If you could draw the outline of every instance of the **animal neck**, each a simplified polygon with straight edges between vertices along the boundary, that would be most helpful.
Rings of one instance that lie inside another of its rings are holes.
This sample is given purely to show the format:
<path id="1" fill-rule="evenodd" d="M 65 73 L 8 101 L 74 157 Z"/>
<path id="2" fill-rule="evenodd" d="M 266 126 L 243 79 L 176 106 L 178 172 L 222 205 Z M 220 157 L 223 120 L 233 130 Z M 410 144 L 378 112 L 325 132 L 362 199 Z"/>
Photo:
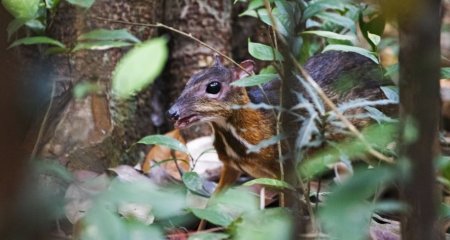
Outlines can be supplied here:
<path id="1" fill-rule="evenodd" d="M 263 140 L 271 137 L 274 133 L 274 129 L 272 121 L 273 118 L 259 110 L 244 106 L 231 110 L 233 111 L 230 117 L 226 121 L 218 123 L 213 123 L 213 127 L 215 131 L 220 133 L 227 138 L 232 137 L 239 142 L 243 143 L 246 147 L 257 144 Z"/>

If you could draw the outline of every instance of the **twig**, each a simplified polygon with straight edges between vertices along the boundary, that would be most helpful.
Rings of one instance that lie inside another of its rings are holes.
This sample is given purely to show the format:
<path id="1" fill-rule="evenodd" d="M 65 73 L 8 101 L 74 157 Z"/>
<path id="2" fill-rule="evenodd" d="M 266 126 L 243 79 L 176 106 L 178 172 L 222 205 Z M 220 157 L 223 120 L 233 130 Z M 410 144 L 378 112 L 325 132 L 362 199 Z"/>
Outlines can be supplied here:
<path id="1" fill-rule="evenodd" d="M 317 232 L 317 226 L 315 217 L 309 197 L 306 192 L 305 190 L 306 188 L 304 182 L 299 176 L 298 181 L 298 182 L 300 189 L 303 194 L 307 204 L 307 210 L 311 220 L 311 223 L 313 227 L 313 232 Z M 277 28 L 275 19 L 272 13 L 272 9 L 270 4 L 268 0 L 264 0 L 264 4 L 267 11 L 272 24 L 272 28 L 274 36 L 273 35 L 275 44 L 277 44 L 277 35 L 279 35 L 282 41 L 286 46 L 286 42 L 279 33 Z M 277 119 L 277 131 L 279 131 L 281 127 L 280 125 L 281 123 L 281 111 Z M 282 104 L 282 96 L 283 98 L 282 90 L 282 86 L 280 89 L 280 104 Z M 289 149 L 289 151 L 294 151 L 291 149 Z M 278 45 L 276 47 L 278 50 Z M 286 71 L 285 68 L 284 71 Z M 282 83 L 283 85 L 283 80 Z"/>
<path id="2" fill-rule="evenodd" d="M 262 187 L 260 191 L 260 210 L 263 210 L 265 207 L 265 187 Z"/>
<path id="3" fill-rule="evenodd" d="M 264 5 L 268 13 L 272 23 L 272 28 L 273 38 L 274 45 L 276 42 L 276 34 L 277 30 L 275 22 L 275 19 L 273 18 L 272 11 L 269 1 L 265 0 L 264 1 Z M 283 162 L 282 160 L 283 158 L 281 141 L 278 141 L 277 146 L 279 158 L 280 176 L 280 180 L 284 181 L 285 175 Z M 281 132 L 281 117 L 282 113 L 280 110 L 276 116 L 276 132 L 278 136 Z M 282 107 L 283 99 L 282 88 L 283 90 L 283 81 L 280 81 L 279 98 L 279 103 L 280 107 Z M 280 194 L 280 205 L 281 207 L 285 207 L 286 199 L 285 200 L 285 195 L 282 191 Z M 274 49 L 273 52 L 274 60 L 276 55 Z M 285 145 L 289 148 L 289 144 Z M 278 49 L 278 46 L 275 46 L 276 49 Z M 293 149 L 288 149 L 289 152 Z M 269 36 L 270 38 L 270 34 L 269 32 Z M 258 16 L 259 18 L 259 13 Z M 280 70 L 281 71 L 282 67 Z"/>
<path id="4" fill-rule="evenodd" d="M 195 41 L 201 45 L 213 51 L 229 61 L 238 67 L 245 72 L 250 75 L 253 75 L 253 73 L 249 72 L 243 67 L 235 61 L 230 57 L 204 42 L 199 39 L 195 37 L 190 33 L 187 33 L 172 27 L 166 25 L 161 23 L 151 24 L 141 23 L 129 22 L 127 21 L 110 19 L 101 17 L 93 16 L 92 18 L 99 20 L 108 21 L 113 23 L 117 23 L 131 25 L 147 27 L 156 28 L 163 28 L 179 34 Z"/>
<path id="5" fill-rule="evenodd" d="M 47 123 L 51 108 L 52 108 L 54 100 L 56 85 L 56 80 L 53 80 L 52 89 L 50 97 L 49 104 L 47 108 L 43 119 L 39 129 L 38 135 L 35 142 L 32 152 L 30 156 L 30 160 L 34 159 L 37 153 L 37 151 L 43 135 L 45 127 L 46 127 Z"/>

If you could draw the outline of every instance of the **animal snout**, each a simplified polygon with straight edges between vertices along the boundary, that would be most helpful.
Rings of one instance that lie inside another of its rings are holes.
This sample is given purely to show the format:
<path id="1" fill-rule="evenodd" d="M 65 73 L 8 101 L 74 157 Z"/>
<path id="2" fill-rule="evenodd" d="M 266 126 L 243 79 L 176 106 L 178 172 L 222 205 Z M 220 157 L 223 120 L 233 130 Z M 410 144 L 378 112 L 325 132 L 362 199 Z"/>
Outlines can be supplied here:
<path id="1" fill-rule="evenodd" d="M 180 115 L 178 108 L 177 108 L 173 106 L 173 107 L 170 108 L 167 113 L 168 117 L 172 120 L 176 120 L 175 121 L 179 119 Z"/>

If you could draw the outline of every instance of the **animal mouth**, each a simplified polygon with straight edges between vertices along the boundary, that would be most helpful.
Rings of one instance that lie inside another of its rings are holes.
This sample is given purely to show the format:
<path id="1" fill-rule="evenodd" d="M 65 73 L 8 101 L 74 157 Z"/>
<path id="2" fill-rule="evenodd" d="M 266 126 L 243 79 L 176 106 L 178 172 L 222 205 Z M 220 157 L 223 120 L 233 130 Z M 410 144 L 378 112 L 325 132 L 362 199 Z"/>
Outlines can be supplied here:
<path id="1" fill-rule="evenodd" d="M 181 118 L 174 123 L 176 124 L 174 124 L 176 128 L 185 128 L 190 126 L 194 123 L 200 120 L 200 117 L 199 119 L 198 115 L 193 114 L 186 117 Z"/>

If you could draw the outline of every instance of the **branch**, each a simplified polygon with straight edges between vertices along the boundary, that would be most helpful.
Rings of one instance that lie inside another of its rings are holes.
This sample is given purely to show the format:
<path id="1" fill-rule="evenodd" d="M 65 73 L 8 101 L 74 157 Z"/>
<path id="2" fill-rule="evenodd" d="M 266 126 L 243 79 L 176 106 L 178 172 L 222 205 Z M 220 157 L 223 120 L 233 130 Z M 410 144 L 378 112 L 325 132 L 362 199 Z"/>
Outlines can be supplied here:
<path id="1" fill-rule="evenodd" d="M 249 72 L 230 57 L 225 54 L 224 54 L 215 48 L 208 44 L 195 37 L 190 33 L 187 33 L 172 27 L 166 25 L 161 23 L 151 24 L 141 23 L 129 22 L 127 21 L 110 19 L 101 17 L 93 16 L 92 18 L 99 20 L 108 21 L 108 22 L 124 24 L 130 25 L 147 27 L 154 28 L 162 28 L 179 34 L 183 36 L 193 40 L 203 46 L 209 49 L 218 54 L 229 61 L 230 62 L 238 67 L 245 72 L 250 75 L 254 74 Z"/>

